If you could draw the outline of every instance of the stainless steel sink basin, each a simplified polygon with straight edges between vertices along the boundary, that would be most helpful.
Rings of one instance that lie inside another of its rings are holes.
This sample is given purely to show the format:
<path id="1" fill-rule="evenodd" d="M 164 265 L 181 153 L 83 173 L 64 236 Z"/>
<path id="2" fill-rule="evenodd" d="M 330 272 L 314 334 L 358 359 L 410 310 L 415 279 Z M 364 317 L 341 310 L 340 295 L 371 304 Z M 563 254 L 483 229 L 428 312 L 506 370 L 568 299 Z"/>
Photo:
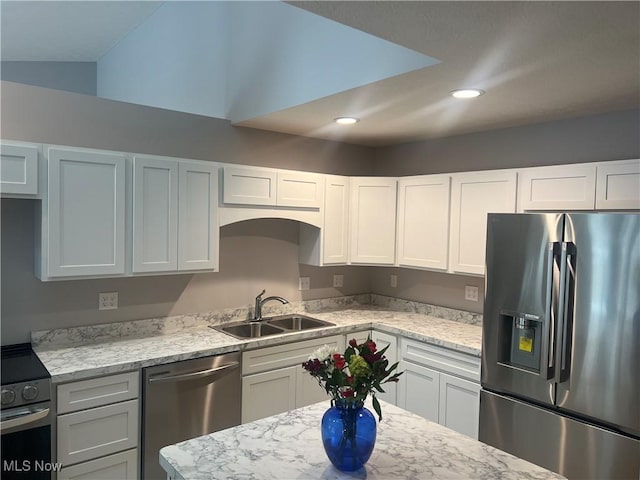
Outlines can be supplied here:
<path id="1" fill-rule="evenodd" d="M 289 330 L 300 331 L 328 326 L 332 326 L 335 324 L 321 320 L 301 315 L 283 315 L 285 316 L 274 317 L 264 320 L 267 324 L 272 325 Z"/>
<path id="2" fill-rule="evenodd" d="M 240 339 L 252 338 L 256 338 L 284 333 L 284 330 L 275 326 L 260 322 L 243 322 L 240 324 L 230 324 L 225 326 L 217 327 L 216 329 Z"/>
<path id="3" fill-rule="evenodd" d="M 255 322 L 246 321 L 230 323 L 225 325 L 215 326 L 211 326 L 216 330 L 233 336 L 240 339 L 255 338 L 307 330 L 329 326 L 334 326 L 334 324 L 329 322 L 297 314 L 265 318 L 261 321 Z"/>

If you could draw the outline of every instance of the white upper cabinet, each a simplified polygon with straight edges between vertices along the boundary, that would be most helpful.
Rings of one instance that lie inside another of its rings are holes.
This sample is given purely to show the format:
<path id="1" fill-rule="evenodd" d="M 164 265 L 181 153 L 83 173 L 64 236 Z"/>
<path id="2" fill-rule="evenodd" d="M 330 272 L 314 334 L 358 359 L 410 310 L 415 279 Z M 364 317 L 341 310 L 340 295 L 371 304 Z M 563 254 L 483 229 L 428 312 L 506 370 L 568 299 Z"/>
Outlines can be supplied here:
<path id="1" fill-rule="evenodd" d="M 486 240 L 487 213 L 514 213 L 516 209 L 516 172 L 512 170 L 497 170 L 493 171 L 453 174 L 452 179 L 451 218 L 450 271 L 457 273 L 464 273 L 480 275 L 484 274 Z"/>
<path id="2" fill-rule="evenodd" d="M 309 208 L 319 209 L 323 200 L 323 176 L 320 174 L 304 172 L 255 168 L 229 167 L 224 167 L 223 176 L 224 181 L 223 190 L 223 200 L 225 204 Z"/>
<path id="3" fill-rule="evenodd" d="M 47 193 L 43 195 L 40 262 L 36 262 L 37 274 L 42 280 L 59 277 L 106 275 L 116 275 L 125 273 L 125 246 L 126 156 L 122 154 L 67 147 L 47 147 L 48 169 Z"/>
<path id="4" fill-rule="evenodd" d="M 252 168 L 244 168 L 224 167 L 223 172 L 223 202 L 229 204 L 262 205 L 275 206 L 277 201 L 276 194 L 277 176 L 275 171 Z"/>
<path id="5" fill-rule="evenodd" d="M 277 206 L 319 208 L 322 204 L 324 183 L 322 175 L 314 173 L 283 171 L 277 172 L 277 191 L 276 195 L 277 201 Z"/>
<path id="6" fill-rule="evenodd" d="M 125 270 L 125 181 L 126 157 L 122 154 L 63 147 L 49 147 L 47 152 L 48 160 L 48 170 L 47 193 L 42 204 L 41 255 L 40 271 L 35 273 L 42 279 L 63 277 L 124 274 Z"/>
<path id="7" fill-rule="evenodd" d="M 216 208 L 217 196 L 217 164 L 149 156 L 135 156 L 133 162 L 133 273 L 203 270 L 213 270 L 217 268 L 218 250 L 218 225 Z"/>
<path id="8" fill-rule="evenodd" d="M 631 209 L 636 210 L 640 209 L 640 159 L 631 160 L 599 163 L 597 167 L 596 203 L 595 208 L 601 210 Z"/>
<path id="9" fill-rule="evenodd" d="M 396 178 L 368 177 L 352 177 L 350 184 L 350 261 L 354 264 L 366 264 L 391 265 L 395 263 L 396 198 Z"/>
<path id="10" fill-rule="evenodd" d="M 207 162 L 179 161 L 179 194 L 178 205 L 179 211 L 178 218 L 179 222 L 178 235 L 178 270 L 217 270 L 218 266 L 219 238 L 219 230 L 217 209 L 218 171 L 217 165 Z"/>
<path id="11" fill-rule="evenodd" d="M 450 184 L 451 180 L 449 175 L 429 175 L 425 176 L 400 178 L 398 182 L 397 237 L 397 265 L 438 270 L 446 270 L 448 266 L 450 200 Z"/>
<path id="12" fill-rule="evenodd" d="M 596 183 L 596 165 L 579 165 L 565 165 L 524 169 L 519 172 L 519 184 L 518 211 L 569 210 L 594 210 Z"/>
<path id="13" fill-rule="evenodd" d="M 325 175 L 324 182 L 324 208 L 322 214 L 322 222 L 320 227 L 300 222 L 299 263 L 317 266 L 347 264 L 348 260 L 349 236 L 349 177 Z"/>
<path id="14" fill-rule="evenodd" d="M 135 156 L 133 160 L 133 273 L 177 270 L 178 193 L 178 162 L 174 160 L 166 160 L 154 157 Z"/>
<path id="15" fill-rule="evenodd" d="M 38 194 L 38 160 L 40 149 L 39 145 L 18 142 L 0 141 L 0 193 L 10 195 L 27 195 L 34 196 Z"/>
<path id="16" fill-rule="evenodd" d="M 325 198 L 324 219 L 322 232 L 323 246 L 323 264 L 346 264 L 348 260 L 349 236 L 349 177 L 327 175 L 325 178 Z"/>

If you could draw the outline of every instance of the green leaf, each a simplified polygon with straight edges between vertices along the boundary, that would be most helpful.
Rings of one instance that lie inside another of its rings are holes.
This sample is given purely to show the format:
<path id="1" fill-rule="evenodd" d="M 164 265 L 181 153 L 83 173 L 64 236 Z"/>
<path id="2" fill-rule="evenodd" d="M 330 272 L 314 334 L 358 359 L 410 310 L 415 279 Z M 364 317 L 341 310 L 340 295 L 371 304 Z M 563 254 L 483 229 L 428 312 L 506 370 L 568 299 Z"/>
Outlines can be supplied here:
<path id="1" fill-rule="evenodd" d="M 372 402 L 374 409 L 378 415 L 380 422 L 382 419 L 381 406 L 375 395 L 372 395 Z"/>

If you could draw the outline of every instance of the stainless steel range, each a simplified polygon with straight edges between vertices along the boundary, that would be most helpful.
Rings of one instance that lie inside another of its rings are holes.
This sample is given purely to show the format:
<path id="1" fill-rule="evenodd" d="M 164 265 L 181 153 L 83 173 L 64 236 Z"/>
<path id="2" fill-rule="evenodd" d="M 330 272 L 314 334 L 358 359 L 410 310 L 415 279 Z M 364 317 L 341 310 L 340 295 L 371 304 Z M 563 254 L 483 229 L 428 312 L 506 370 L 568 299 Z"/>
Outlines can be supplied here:
<path id="1" fill-rule="evenodd" d="M 49 373 L 31 348 L 29 343 L 1 347 L 1 421 L 0 426 L 1 436 L 2 468 L 0 476 L 4 479 L 51 479 L 52 462 L 51 413 L 51 383 Z"/>

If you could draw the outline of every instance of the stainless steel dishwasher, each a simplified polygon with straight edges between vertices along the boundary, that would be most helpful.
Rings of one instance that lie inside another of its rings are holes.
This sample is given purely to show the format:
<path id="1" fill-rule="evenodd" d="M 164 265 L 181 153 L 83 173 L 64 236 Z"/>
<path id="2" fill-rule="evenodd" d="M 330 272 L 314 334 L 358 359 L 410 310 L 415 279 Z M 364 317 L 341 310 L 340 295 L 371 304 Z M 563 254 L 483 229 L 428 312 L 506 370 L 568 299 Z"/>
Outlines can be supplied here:
<path id="1" fill-rule="evenodd" d="M 159 450 L 165 446 L 241 424 L 241 353 L 231 353 L 222 355 L 183 361 L 143 369 L 142 476 L 145 480 L 166 479 L 166 472 L 159 466 Z"/>

